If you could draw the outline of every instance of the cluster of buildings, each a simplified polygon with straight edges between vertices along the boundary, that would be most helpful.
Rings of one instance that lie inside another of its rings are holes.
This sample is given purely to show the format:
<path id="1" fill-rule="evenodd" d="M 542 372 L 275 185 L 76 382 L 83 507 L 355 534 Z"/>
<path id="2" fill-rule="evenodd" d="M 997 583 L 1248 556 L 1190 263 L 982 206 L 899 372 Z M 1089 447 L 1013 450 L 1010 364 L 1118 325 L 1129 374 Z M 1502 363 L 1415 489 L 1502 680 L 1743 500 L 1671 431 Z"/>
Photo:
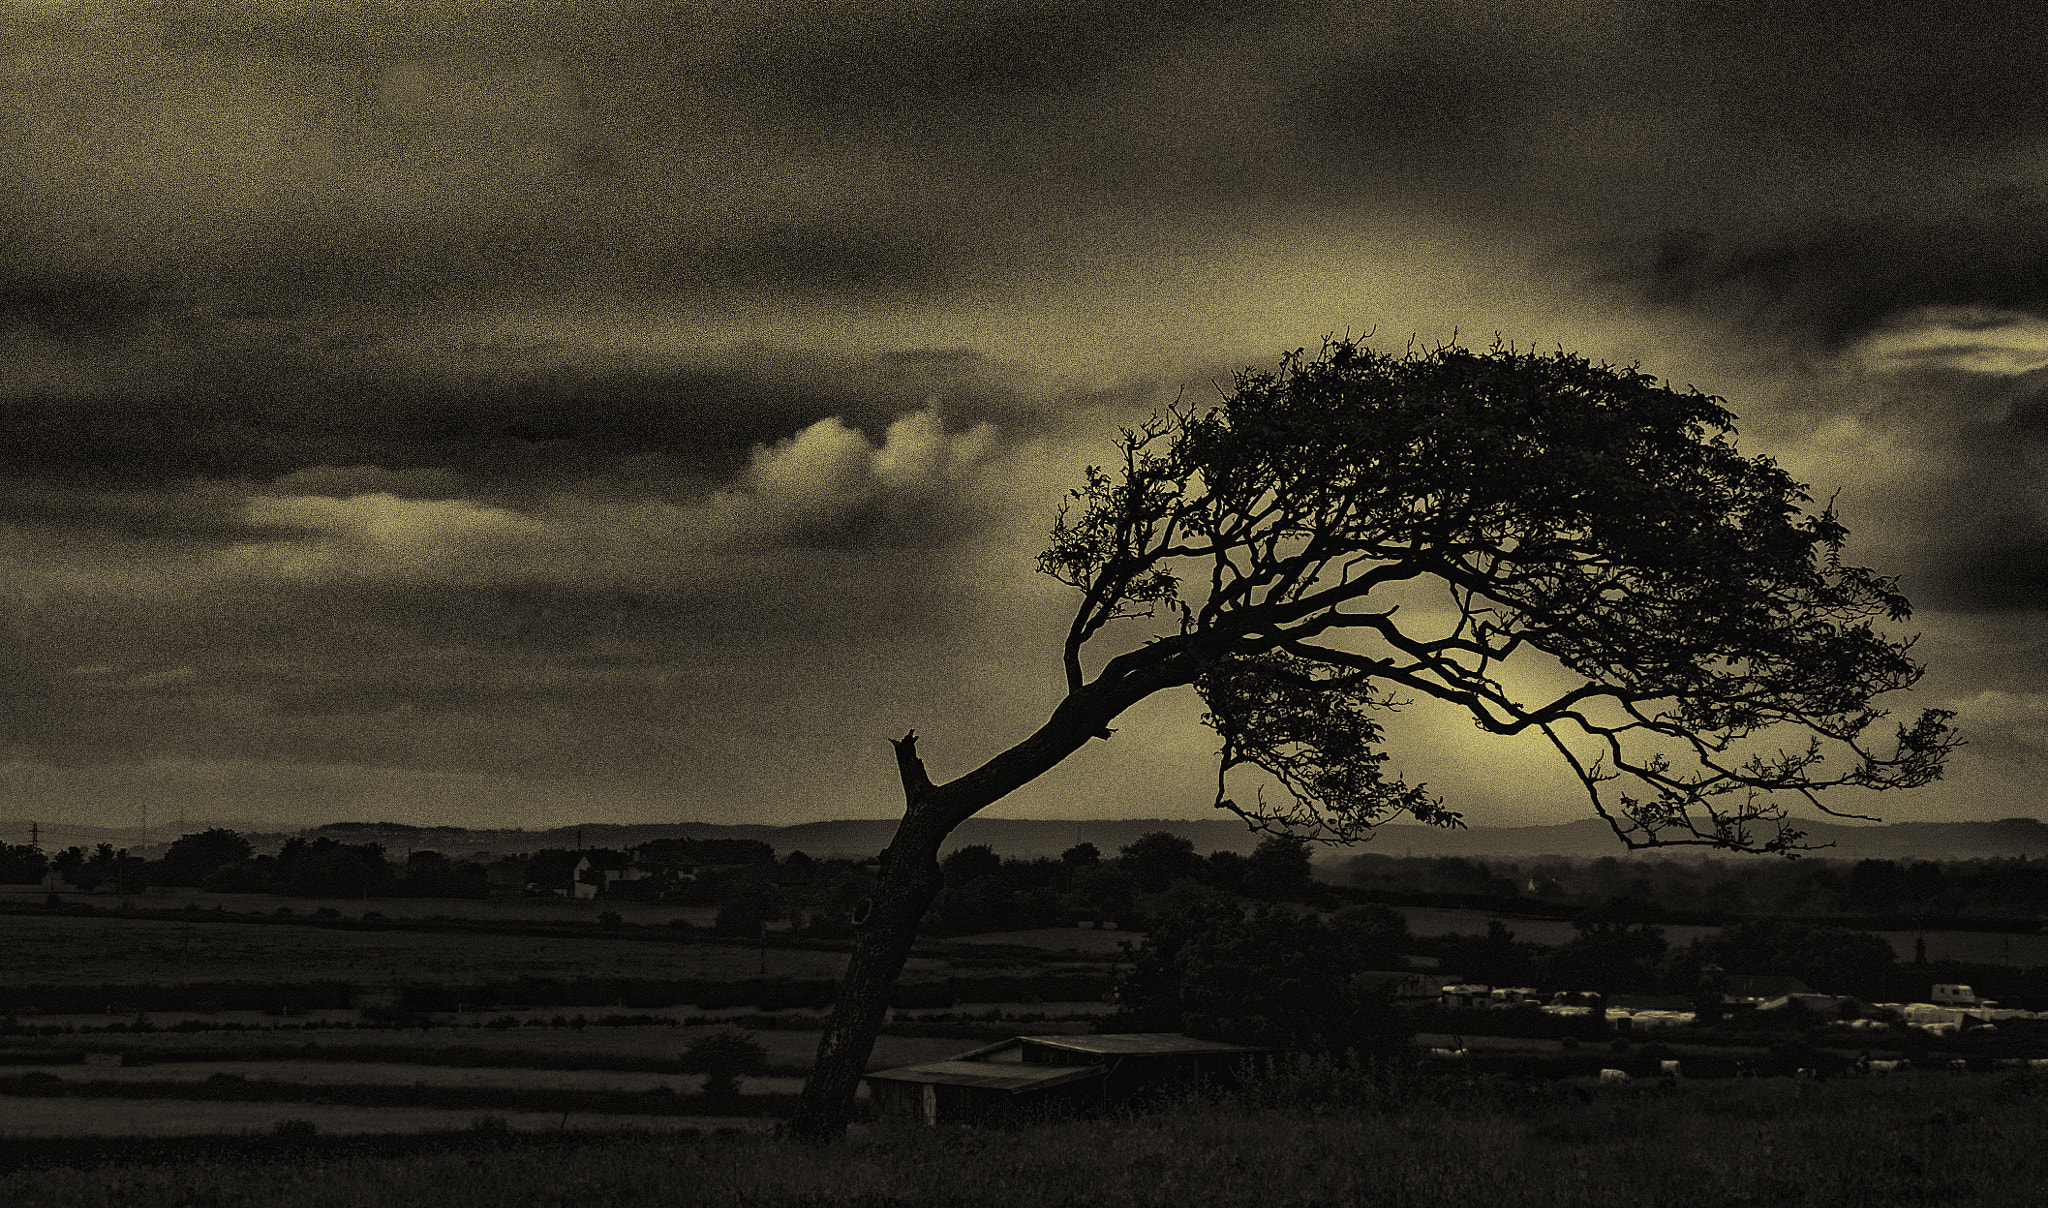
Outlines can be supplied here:
<path id="1" fill-rule="evenodd" d="M 1269 1059 L 1272 1049 L 1199 1040 L 1177 1034 L 1142 1033 L 1071 1036 L 1019 1036 L 944 1060 L 865 1074 L 873 1101 L 882 1114 L 931 1124 L 1011 1122 L 1047 1112 L 1097 1109 L 1199 1081 L 1225 1085 Z M 1847 1017 L 1850 1027 L 1887 1027 L 1900 1023 L 1940 1035 L 2001 1020 L 2043 1017 L 1979 998 L 1968 984 L 1936 984 L 1927 1003 L 1865 1003 L 1850 997 L 1816 993 L 1794 978 L 1775 976 L 1726 977 L 1721 1003 L 1729 1010 L 1774 1011 L 1799 1006 L 1823 1016 Z M 1459 982 L 1443 984 L 1425 974 L 1377 974 L 1399 998 L 1422 1006 L 1430 1003 L 1449 1010 L 1534 1010 L 1557 1015 L 1603 1014 L 1616 1027 L 1638 1032 L 1693 1024 L 1695 1004 L 1682 997 L 1613 995 L 1561 992 L 1546 997 L 1530 987 L 1490 987 Z"/>
<path id="2" fill-rule="evenodd" d="M 1999 1006 L 1995 1001 L 1979 998 L 1969 984 L 1933 984 L 1929 1002 L 1868 1003 L 1850 996 L 1818 993 L 1794 977 L 1772 975 L 1736 975 L 1723 978 L 1719 1002 L 1724 1013 L 1802 1008 L 1821 1018 L 1843 1019 L 1852 1027 L 1885 1027 L 1898 1023 L 1941 1035 L 2005 1020 L 2042 1018 L 2040 1013 Z M 1435 987 L 1434 1005 L 1447 1010 L 1498 1010 L 1531 1009 L 1560 1016 L 1601 1015 L 1617 1028 L 1634 1031 L 1686 1026 L 1697 1022 L 1697 1004 L 1686 996 L 1616 995 L 1563 991 L 1546 996 L 1530 987 L 1494 987 L 1456 982 Z M 1402 974 L 1393 985 L 1399 997 L 1429 999 L 1421 976 Z"/>

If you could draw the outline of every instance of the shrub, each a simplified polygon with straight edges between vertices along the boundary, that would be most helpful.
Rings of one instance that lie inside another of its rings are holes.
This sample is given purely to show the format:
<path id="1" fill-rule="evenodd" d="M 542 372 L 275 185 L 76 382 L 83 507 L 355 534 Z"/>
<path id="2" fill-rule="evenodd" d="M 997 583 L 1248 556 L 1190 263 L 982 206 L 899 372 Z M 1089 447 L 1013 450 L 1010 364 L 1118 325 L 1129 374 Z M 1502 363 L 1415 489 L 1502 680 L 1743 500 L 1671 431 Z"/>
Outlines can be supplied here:
<path id="1" fill-rule="evenodd" d="M 720 1075 L 761 1075 L 767 1071 L 767 1055 L 765 1047 L 741 1031 L 726 1029 L 697 1039 L 687 1046 L 680 1060 L 680 1067 L 685 1072 L 702 1072 L 716 1077 Z"/>
<path id="2" fill-rule="evenodd" d="M 277 1120 L 272 1129 L 272 1135 L 279 1138 L 293 1140 L 306 1140 L 315 1137 L 319 1131 L 313 1121 L 299 1118 Z"/>
<path id="3" fill-rule="evenodd" d="M 736 1107 L 740 1098 L 739 1084 L 736 1076 L 729 1072 L 715 1072 L 707 1076 L 703 1086 L 702 1095 L 707 1107 L 714 1111 Z"/>

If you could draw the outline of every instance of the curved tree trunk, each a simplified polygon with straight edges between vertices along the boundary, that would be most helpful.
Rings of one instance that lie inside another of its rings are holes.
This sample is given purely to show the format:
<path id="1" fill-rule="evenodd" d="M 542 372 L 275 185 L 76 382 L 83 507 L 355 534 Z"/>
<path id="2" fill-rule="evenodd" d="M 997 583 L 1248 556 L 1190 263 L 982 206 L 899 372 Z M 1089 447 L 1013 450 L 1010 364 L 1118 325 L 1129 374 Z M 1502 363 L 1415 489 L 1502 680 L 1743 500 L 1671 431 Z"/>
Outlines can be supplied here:
<path id="1" fill-rule="evenodd" d="M 1108 672 L 1095 683 L 1071 692 L 1039 731 L 968 774 L 943 785 L 933 785 L 916 750 L 915 731 L 893 742 L 906 800 L 905 816 L 883 857 L 874 896 L 856 909 L 857 941 L 790 1128 L 793 1135 L 821 1140 L 840 1137 L 851 1118 L 856 1090 L 887 1012 L 890 991 L 912 948 L 921 918 L 944 883 L 937 859 L 942 842 L 964 820 L 1055 766 L 1093 738 L 1110 736 L 1106 725 L 1125 709 L 1156 691 L 1193 682 L 1194 664 L 1183 658 L 1158 657 L 1172 652 L 1162 644 L 1151 648 L 1154 657 Z"/>
<path id="2" fill-rule="evenodd" d="M 792 1134 L 820 1140 L 840 1136 L 849 1121 L 858 1085 L 889 1007 L 890 992 L 914 944 L 919 923 L 943 883 L 938 857 L 940 845 L 956 824 L 933 807 L 931 784 L 915 751 L 915 732 L 893 741 L 907 799 L 905 816 L 883 857 L 874 895 L 856 907 L 857 940 L 791 1126 Z"/>

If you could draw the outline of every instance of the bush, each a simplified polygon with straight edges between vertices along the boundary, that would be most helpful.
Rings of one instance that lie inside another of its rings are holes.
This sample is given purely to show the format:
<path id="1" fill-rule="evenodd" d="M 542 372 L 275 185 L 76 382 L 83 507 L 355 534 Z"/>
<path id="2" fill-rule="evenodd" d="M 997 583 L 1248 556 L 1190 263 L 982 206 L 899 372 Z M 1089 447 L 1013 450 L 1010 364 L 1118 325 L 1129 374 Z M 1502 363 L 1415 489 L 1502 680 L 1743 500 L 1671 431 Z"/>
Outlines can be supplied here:
<path id="1" fill-rule="evenodd" d="M 767 1069 L 766 1047 L 737 1029 L 726 1029 L 697 1039 L 687 1046 L 680 1060 L 680 1068 L 685 1072 L 699 1072 L 713 1075 L 762 1075 Z"/>
<path id="2" fill-rule="evenodd" d="M 714 1111 L 733 1108 L 738 1104 L 740 1093 L 737 1077 L 729 1072 L 716 1072 L 707 1076 L 701 1092 L 707 1107 Z"/>
<path id="3" fill-rule="evenodd" d="M 304 1119 L 295 1118 L 278 1120 L 271 1130 L 273 1136 L 283 1139 L 296 1140 L 307 1140 L 317 1136 L 318 1130 L 314 1122 Z"/>

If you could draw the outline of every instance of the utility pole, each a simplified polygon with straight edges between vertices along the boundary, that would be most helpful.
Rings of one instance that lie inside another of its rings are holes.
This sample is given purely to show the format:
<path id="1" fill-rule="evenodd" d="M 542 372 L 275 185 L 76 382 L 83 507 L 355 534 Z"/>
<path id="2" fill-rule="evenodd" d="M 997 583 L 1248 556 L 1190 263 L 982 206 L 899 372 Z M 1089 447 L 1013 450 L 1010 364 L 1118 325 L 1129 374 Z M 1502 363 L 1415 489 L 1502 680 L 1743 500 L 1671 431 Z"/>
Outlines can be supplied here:
<path id="1" fill-rule="evenodd" d="M 39 847 L 39 822 L 31 820 L 31 834 L 30 847 Z"/>

